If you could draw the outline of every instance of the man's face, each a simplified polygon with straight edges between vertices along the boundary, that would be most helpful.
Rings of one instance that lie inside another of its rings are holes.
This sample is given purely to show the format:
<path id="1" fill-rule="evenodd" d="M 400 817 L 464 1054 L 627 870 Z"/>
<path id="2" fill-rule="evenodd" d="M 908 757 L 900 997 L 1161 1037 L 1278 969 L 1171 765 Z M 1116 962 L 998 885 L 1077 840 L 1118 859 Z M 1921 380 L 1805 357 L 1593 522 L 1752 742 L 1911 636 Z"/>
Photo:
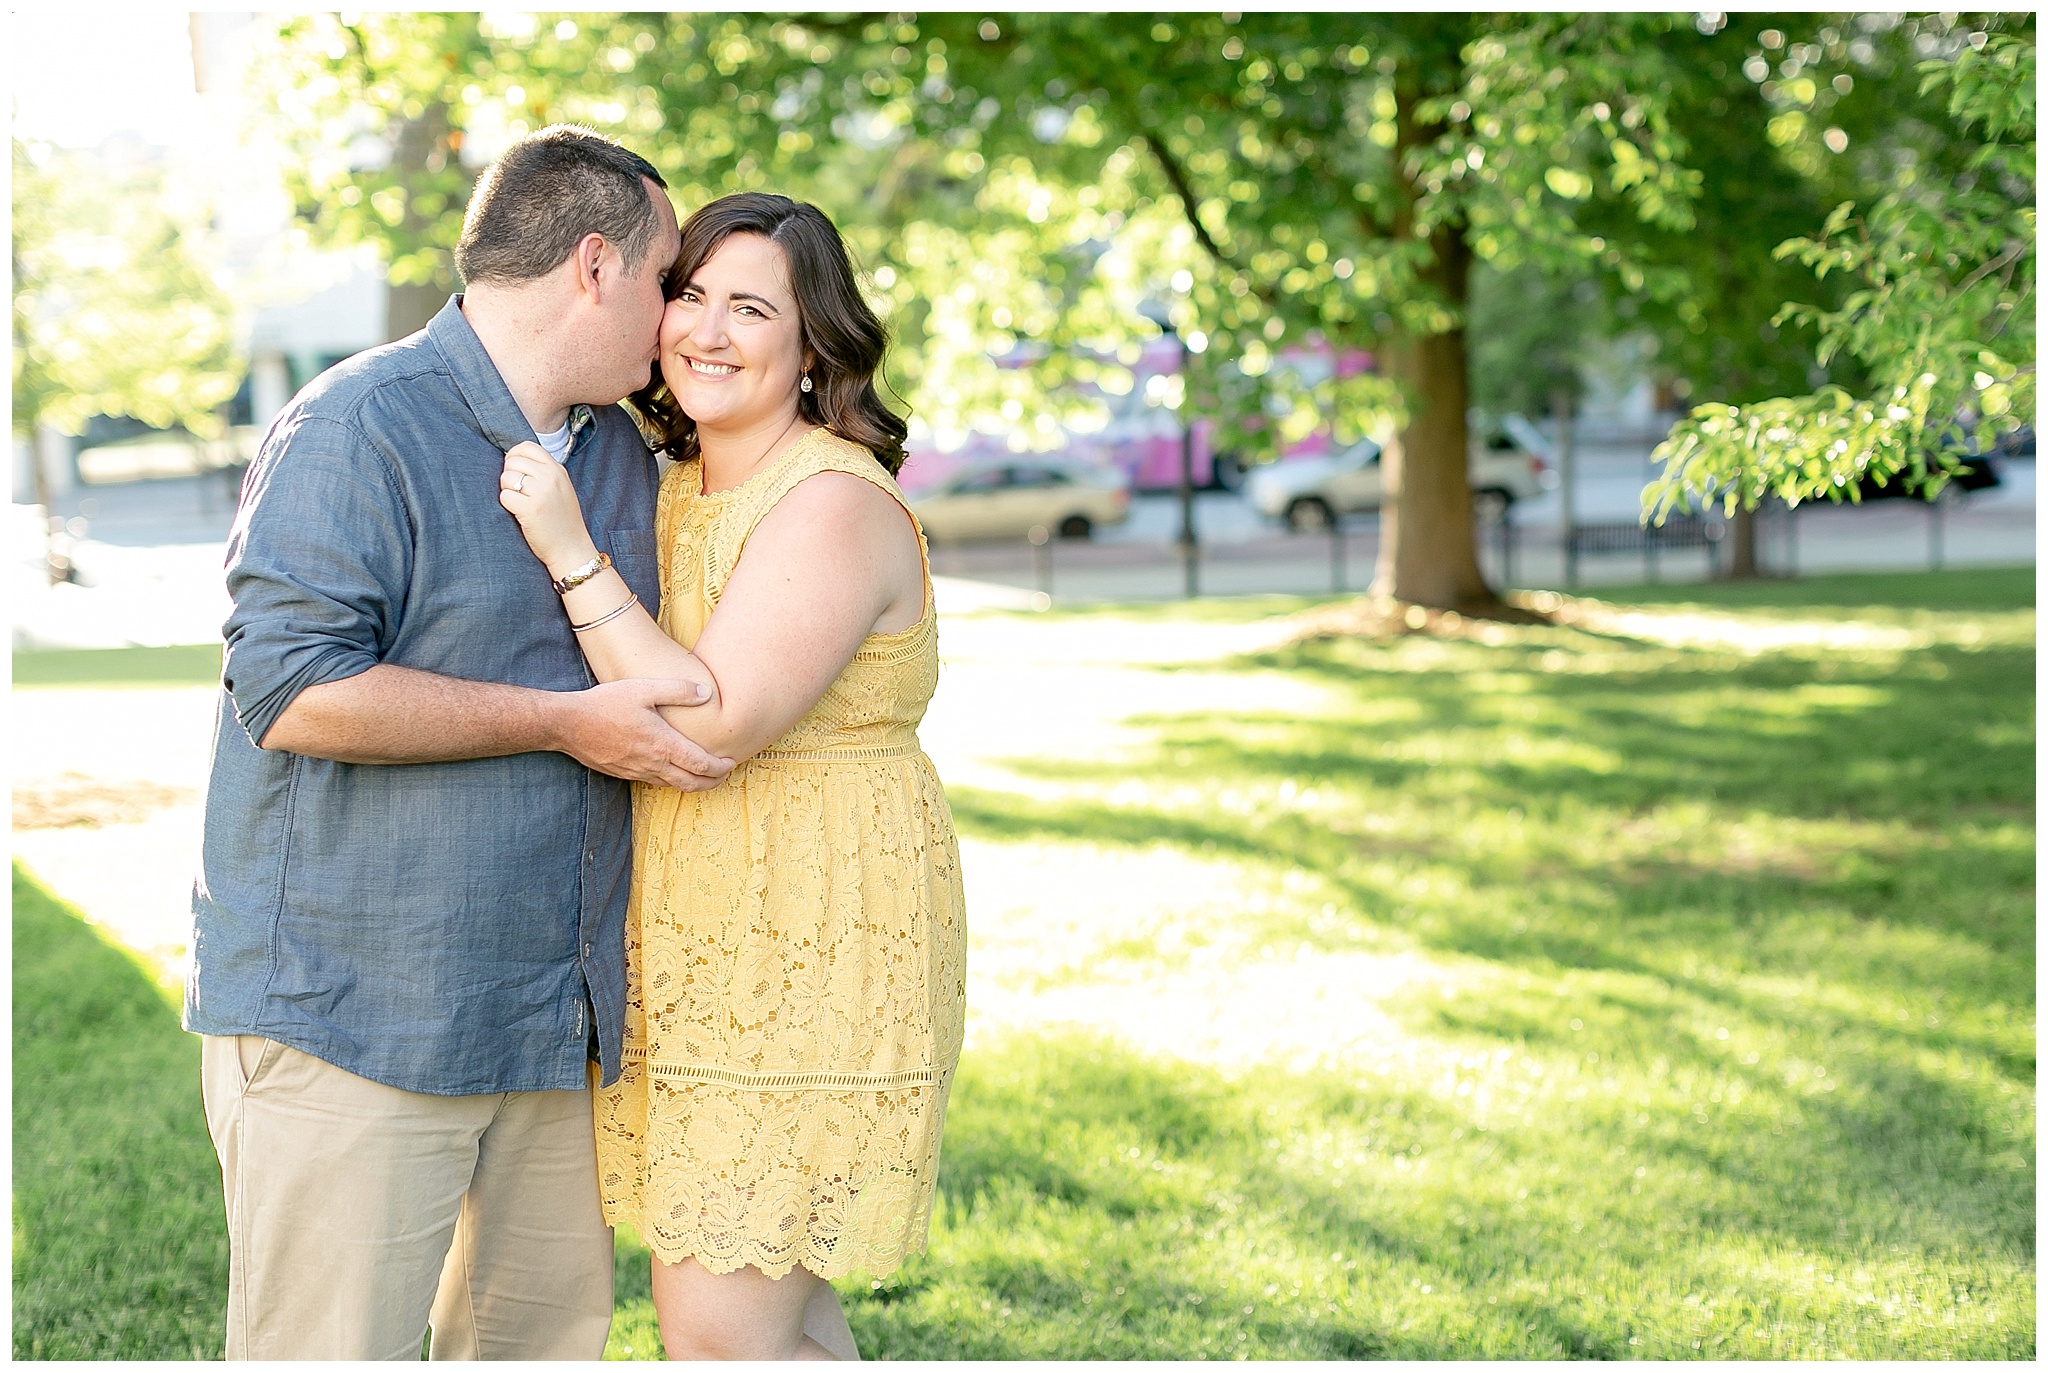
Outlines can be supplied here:
<path id="1" fill-rule="evenodd" d="M 629 272 L 613 250 L 618 275 L 603 302 L 601 359 L 592 357 L 591 388 L 604 394 L 590 396 L 591 403 L 612 404 L 647 383 L 651 364 L 660 356 L 660 332 L 665 306 L 662 281 L 680 250 L 680 234 L 676 215 L 665 193 L 651 181 L 641 181 L 651 198 L 659 222 L 654 237 L 636 271 Z"/>

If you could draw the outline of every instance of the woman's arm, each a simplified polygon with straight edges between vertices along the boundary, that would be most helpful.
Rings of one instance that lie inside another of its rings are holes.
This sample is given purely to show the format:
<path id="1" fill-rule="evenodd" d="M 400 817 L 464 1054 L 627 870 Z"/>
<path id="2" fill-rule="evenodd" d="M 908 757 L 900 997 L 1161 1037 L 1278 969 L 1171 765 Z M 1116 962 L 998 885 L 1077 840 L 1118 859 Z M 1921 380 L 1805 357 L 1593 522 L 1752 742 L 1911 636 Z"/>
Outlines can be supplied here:
<path id="1" fill-rule="evenodd" d="M 508 452 L 500 483 L 500 503 L 517 519 L 529 546 L 554 578 L 560 578 L 596 559 L 597 552 L 566 471 L 535 443 L 521 443 Z M 665 634 L 652 618 L 656 607 L 635 605 L 599 630 L 576 635 L 594 676 L 605 683 L 631 678 L 665 678 L 702 683 L 716 691 L 714 680 L 696 656 Z M 608 569 L 567 592 L 562 602 L 572 624 L 591 622 L 626 604 L 633 594 L 617 571 Z M 696 740 L 697 719 L 682 708 L 668 720 Z"/>
<path id="2" fill-rule="evenodd" d="M 742 760 L 775 742 L 819 700 L 872 631 L 906 628 L 923 616 L 925 592 L 922 559 L 909 518 L 885 491 L 850 474 L 822 473 L 798 483 L 755 527 L 693 654 L 668 638 L 640 606 L 578 635 L 593 671 L 602 681 L 628 675 L 711 681 L 714 695 L 708 703 L 663 712 L 687 736 L 713 754 Z M 508 456 L 506 473 L 526 472 L 527 498 L 508 490 L 500 493 L 554 577 L 563 575 L 596 555 L 574 505 L 572 530 L 560 496 L 575 499 L 565 474 L 538 447 L 523 445 Z M 606 571 L 563 598 L 573 623 L 589 623 L 623 604 L 631 595 L 615 572 Z"/>
<path id="3" fill-rule="evenodd" d="M 871 633 L 908 628 L 923 617 L 925 598 L 923 563 L 913 526 L 900 505 L 874 484 L 851 474 L 824 472 L 800 481 L 754 528 L 695 649 L 715 680 L 720 731 L 698 741 L 715 753 L 743 759 L 775 742 L 823 696 Z"/>

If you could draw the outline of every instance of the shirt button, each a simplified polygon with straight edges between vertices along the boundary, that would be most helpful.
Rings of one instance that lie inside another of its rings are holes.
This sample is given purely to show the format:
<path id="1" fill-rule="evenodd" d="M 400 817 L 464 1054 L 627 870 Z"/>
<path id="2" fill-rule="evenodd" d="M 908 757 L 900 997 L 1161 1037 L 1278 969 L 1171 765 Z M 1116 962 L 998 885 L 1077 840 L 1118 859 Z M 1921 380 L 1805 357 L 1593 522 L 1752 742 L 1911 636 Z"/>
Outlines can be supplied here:
<path id="1" fill-rule="evenodd" d="M 589 943 L 583 944 L 583 955 L 586 959 L 592 956 L 593 952 L 593 946 Z"/>
<path id="2" fill-rule="evenodd" d="M 597 854 L 595 850 L 587 851 L 586 858 L 587 861 L 593 863 L 597 860 Z"/>

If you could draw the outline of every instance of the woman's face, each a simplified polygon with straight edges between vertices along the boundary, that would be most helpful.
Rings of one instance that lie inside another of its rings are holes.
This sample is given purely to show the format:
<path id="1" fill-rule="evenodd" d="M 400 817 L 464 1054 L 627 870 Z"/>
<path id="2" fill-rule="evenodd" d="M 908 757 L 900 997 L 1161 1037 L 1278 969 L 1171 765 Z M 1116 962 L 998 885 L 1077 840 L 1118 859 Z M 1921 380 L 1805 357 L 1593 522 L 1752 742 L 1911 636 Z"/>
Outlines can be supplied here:
<path id="1" fill-rule="evenodd" d="M 667 304 L 662 323 L 660 361 L 664 380 L 681 409 L 706 431 L 744 431 L 780 420 L 794 411 L 803 363 L 800 323 L 786 256 L 780 247 L 760 235 L 737 233 L 727 237 Z"/>

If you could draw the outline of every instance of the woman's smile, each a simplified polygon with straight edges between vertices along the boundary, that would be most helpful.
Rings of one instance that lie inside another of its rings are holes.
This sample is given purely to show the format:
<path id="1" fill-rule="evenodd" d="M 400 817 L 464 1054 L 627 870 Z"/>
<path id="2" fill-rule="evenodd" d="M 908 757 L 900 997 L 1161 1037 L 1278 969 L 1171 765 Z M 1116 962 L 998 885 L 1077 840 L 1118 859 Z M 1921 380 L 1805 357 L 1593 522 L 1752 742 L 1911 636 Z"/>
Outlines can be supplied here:
<path id="1" fill-rule="evenodd" d="M 664 372 L 677 403 L 697 424 L 701 435 L 715 440 L 722 435 L 754 444 L 757 431 L 784 430 L 796 409 L 804 358 L 801 323 L 783 249 L 765 237 L 745 232 L 728 237 L 690 275 L 668 303 L 663 322 Z"/>

